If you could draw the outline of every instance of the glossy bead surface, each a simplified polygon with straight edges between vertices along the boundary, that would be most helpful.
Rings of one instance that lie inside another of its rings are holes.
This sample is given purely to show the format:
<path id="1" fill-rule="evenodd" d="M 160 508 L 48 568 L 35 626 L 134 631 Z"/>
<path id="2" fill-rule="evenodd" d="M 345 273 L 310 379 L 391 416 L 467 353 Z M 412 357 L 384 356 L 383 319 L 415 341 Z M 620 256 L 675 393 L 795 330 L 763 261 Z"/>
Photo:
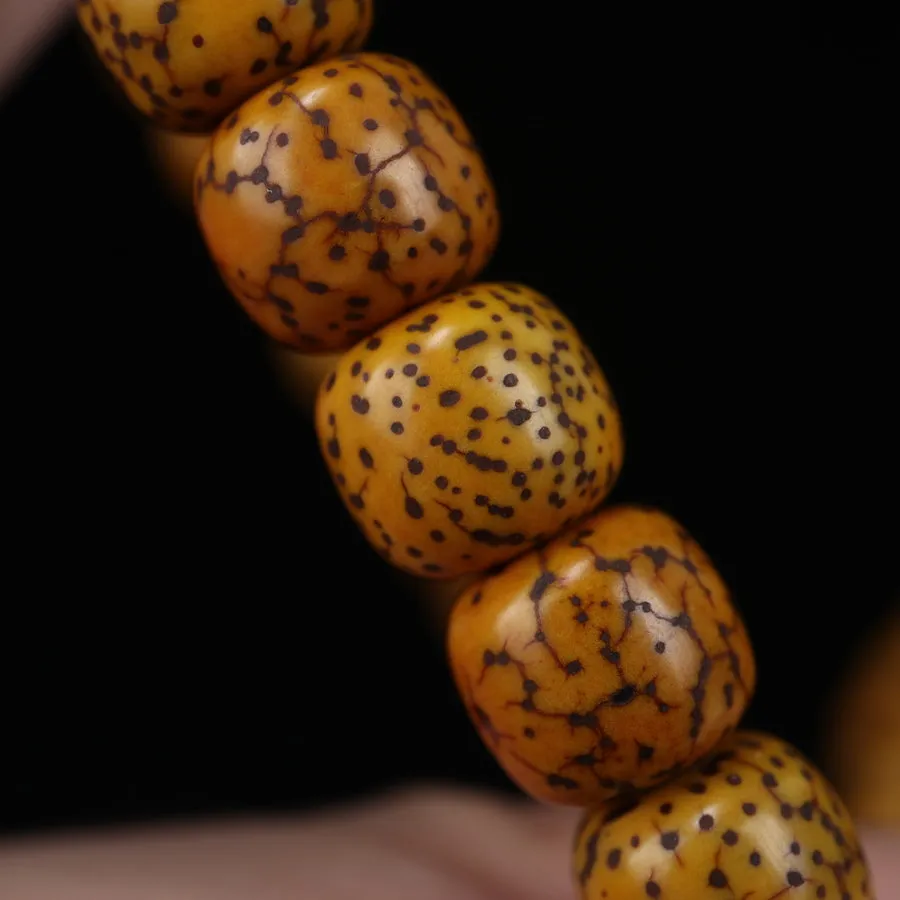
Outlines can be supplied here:
<path id="1" fill-rule="evenodd" d="M 660 512 L 630 507 L 606 508 L 551 542 L 542 551 L 529 553 L 462 593 L 452 613 L 448 631 L 448 651 L 456 682 L 477 729 L 510 777 L 537 799 L 587 807 L 632 789 L 652 787 L 709 751 L 739 720 L 755 687 L 755 664 L 747 633 L 723 582 L 704 553 L 679 524 Z"/>
<path id="2" fill-rule="evenodd" d="M 77 0 L 77 15 L 100 57 L 135 107 L 169 129 L 191 131 L 209 131 L 241 102 L 274 80 L 309 62 L 361 48 L 372 25 L 372 0 L 190 0 Z"/>
<path id="3" fill-rule="evenodd" d="M 273 338 L 309 353 L 346 348 L 414 305 L 467 283 L 482 269 L 497 242 L 499 225 L 493 187 L 470 133 L 446 97 L 419 68 L 403 60 L 375 54 L 357 54 L 302 69 L 249 100 L 215 132 L 210 151 L 198 164 L 195 204 L 208 248 L 229 288 L 251 317 Z"/>
<path id="4" fill-rule="evenodd" d="M 619 415 L 604 375 L 570 323 L 546 297 L 520 285 L 480 284 L 438 299 L 400 318 L 344 354 L 334 374 L 324 382 L 317 405 L 317 429 L 323 452 L 345 503 L 373 545 L 395 565 L 419 575 L 443 578 L 479 571 L 513 557 L 593 509 L 611 488 L 622 465 L 623 445 Z"/>
<path id="5" fill-rule="evenodd" d="M 873 897 L 869 873 L 853 824 L 838 796 L 820 773 L 792 747 L 770 735 L 742 731 L 726 739 L 711 759 L 638 800 L 613 801 L 587 814 L 578 833 L 574 858 L 574 873 L 582 900 L 721 900 L 725 898 L 804 900 L 859 900 Z"/>

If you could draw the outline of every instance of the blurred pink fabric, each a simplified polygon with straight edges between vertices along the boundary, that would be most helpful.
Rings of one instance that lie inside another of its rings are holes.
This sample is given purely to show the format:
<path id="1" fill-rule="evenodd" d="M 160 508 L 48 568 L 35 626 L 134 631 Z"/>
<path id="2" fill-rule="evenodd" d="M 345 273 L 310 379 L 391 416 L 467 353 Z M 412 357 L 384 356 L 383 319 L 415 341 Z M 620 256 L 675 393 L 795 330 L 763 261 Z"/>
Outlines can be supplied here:
<path id="1" fill-rule="evenodd" d="M 15 81 L 14 76 L 23 72 L 41 49 L 71 13 L 72 0 L 1 0 L 0 5 L 0 101 Z"/>

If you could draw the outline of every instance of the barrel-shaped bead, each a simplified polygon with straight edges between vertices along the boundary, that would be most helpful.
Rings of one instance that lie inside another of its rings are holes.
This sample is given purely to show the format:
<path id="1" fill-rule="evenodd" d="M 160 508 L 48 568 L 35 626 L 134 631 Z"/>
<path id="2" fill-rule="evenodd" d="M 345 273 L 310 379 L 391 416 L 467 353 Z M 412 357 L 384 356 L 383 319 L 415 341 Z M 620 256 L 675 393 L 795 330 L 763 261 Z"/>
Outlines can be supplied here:
<path id="1" fill-rule="evenodd" d="M 726 739 L 714 754 L 661 788 L 639 797 L 609 802 L 587 813 L 578 832 L 574 857 L 574 874 L 582 900 L 701 900 L 727 897 L 800 900 L 864 900 L 875 897 L 866 860 L 846 807 L 819 770 L 793 747 L 769 734 L 739 731 Z"/>
<path id="2" fill-rule="evenodd" d="M 627 506 L 607 508 L 465 591 L 454 608 L 449 625 L 448 648 L 455 679 L 476 727 L 505 770 L 526 792 L 546 801 L 588 807 L 616 795 L 656 786 L 707 754 L 740 720 L 755 687 L 755 666 L 748 635 L 724 584 L 703 551 L 677 522 L 660 512 Z"/>
<path id="3" fill-rule="evenodd" d="M 76 9 L 80 21 L 100 57 L 133 105 L 160 125 L 180 131 L 208 131 L 250 95 L 302 65 L 362 47 L 372 25 L 372 0 L 189 0 L 77 0 Z"/>
<path id="4" fill-rule="evenodd" d="M 540 542 L 597 506 L 612 486 L 622 465 L 623 447 L 619 415 L 607 383 L 594 358 L 569 321 L 545 296 L 518 284 L 479 284 L 439 299 L 403 316 L 344 354 L 334 373 L 323 382 L 317 406 L 317 428 L 323 452 L 343 499 L 373 545 L 393 563 L 418 575 L 448 578 L 496 565 Z"/>

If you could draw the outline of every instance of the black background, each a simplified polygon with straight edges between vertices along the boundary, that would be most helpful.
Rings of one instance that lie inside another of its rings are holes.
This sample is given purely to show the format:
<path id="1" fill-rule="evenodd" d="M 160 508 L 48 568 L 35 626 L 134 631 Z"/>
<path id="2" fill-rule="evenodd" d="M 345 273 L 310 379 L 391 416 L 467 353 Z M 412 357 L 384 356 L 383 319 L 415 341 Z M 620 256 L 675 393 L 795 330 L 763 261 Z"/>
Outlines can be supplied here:
<path id="1" fill-rule="evenodd" d="M 325 475 L 310 425 L 280 390 L 267 364 L 264 340 L 221 289 L 189 217 L 170 202 L 149 165 L 138 122 L 109 94 L 73 28 L 41 57 L 0 111 L 3 235 L 5 526 L 0 747 L 0 827 L 14 830 L 152 816 L 308 806 L 409 778 L 434 777 L 508 787 L 466 720 L 447 676 L 440 643 L 417 602 L 357 535 Z M 861 642 L 897 599 L 900 480 L 897 474 L 897 234 L 896 39 L 881 23 L 846 20 L 797 22 L 732 19 L 619 22 L 565 3 L 532 10 L 515 0 L 456 5 L 384 0 L 370 46 L 418 61 L 447 90 L 476 133 L 496 178 L 505 222 L 500 248 L 484 277 L 524 281 L 552 296 L 582 328 L 618 395 L 627 428 L 627 465 L 613 498 L 659 505 L 683 521 L 716 560 L 741 604 L 756 645 L 762 681 L 746 723 L 778 732 L 822 760 L 821 728 L 832 688 Z"/>

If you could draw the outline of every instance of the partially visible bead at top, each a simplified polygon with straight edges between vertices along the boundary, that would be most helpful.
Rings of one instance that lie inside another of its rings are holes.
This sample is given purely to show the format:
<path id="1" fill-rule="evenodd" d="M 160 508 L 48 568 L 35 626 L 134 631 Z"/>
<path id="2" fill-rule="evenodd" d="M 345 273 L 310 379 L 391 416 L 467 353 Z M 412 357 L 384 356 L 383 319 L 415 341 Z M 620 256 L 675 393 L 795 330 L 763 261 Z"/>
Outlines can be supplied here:
<path id="1" fill-rule="evenodd" d="M 241 101 L 299 66 L 361 48 L 372 26 L 372 0 L 163 0 L 77 0 L 77 15 L 101 59 L 135 107 L 167 128 L 186 131 L 209 131 Z"/>
<path id="2" fill-rule="evenodd" d="M 493 186 L 469 131 L 448 99 L 418 67 L 395 57 L 358 53 L 300 70 L 251 98 L 221 125 L 198 165 L 195 190 L 197 216 L 209 250 L 225 282 L 250 316 L 273 338 L 309 353 L 346 348 L 410 307 L 467 283 L 481 271 L 497 243 L 499 222 Z"/>

